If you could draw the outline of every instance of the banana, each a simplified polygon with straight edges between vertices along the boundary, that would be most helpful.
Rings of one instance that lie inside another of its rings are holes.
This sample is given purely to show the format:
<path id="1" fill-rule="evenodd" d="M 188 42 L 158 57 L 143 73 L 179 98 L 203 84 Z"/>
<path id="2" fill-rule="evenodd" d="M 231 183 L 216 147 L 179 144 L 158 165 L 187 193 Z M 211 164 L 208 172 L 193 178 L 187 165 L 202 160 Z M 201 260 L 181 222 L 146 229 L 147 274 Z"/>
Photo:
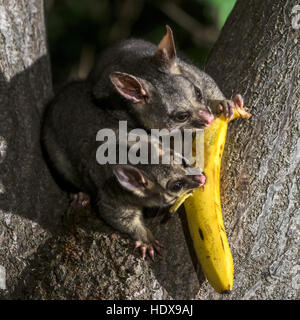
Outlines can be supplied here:
<path id="1" fill-rule="evenodd" d="M 193 192 L 191 193 L 192 192 L 187 192 L 183 194 L 178 198 L 170 209 L 169 212 L 171 213 L 175 213 L 179 208 L 186 200 L 187 199 L 191 196 L 192 196 Z"/>
<path id="2" fill-rule="evenodd" d="M 229 119 L 222 115 L 217 117 L 211 125 L 204 131 L 204 173 L 206 176 L 206 181 L 205 186 L 194 190 L 192 194 L 185 194 L 178 199 L 170 210 L 172 212 L 176 211 L 184 201 L 186 215 L 190 233 L 198 260 L 208 281 L 215 290 L 219 293 L 228 293 L 232 290 L 233 284 L 233 273 L 234 269 L 232 256 L 226 234 L 223 221 L 220 199 L 220 170 L 221 162 L 226 136 Z M 234 114 L 232 118 L 250 118 L 250 115 L 243 106 L 243 101 L 240 95 L 236 95 L 235 102 Z"/>

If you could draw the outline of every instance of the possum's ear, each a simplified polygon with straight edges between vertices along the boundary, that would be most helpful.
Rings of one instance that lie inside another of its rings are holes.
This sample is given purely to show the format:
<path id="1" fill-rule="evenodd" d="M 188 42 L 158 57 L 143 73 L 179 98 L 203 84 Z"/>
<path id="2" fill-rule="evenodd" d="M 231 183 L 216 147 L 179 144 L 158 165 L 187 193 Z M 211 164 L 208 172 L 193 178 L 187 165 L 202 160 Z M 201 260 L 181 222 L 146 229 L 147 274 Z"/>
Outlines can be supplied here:
<path id="1" fill-rule="evenodd" d="M 166 25 L 167 32 L 166 34 L 160 42 L 154 56 L 155 59 L 167 66 L 171 66 L 175 64 L 176 56 L 176 52 L 174 40 L 172 31 L 170 27 Z"/>
<path id="2" fill-rule="evenodd" d="M 131 191 L 140 196 L 143 196 L 148 184 L 148 180 L 145 175 L 142 171 L 130 165 L 117 165 L 113 170 L 113 172 L 118 181 L 122 187 L 126 189 Z"/>
<path id="3" fill-rule="evenodd" d="M 110 79 L 113 84 L 119 93 L 124 97 L 134 102 L 143 102 L 148 95 L 143 85 L 143 80 L 129 74 L 120 72 L 114 72 L 110 74 Z"/>

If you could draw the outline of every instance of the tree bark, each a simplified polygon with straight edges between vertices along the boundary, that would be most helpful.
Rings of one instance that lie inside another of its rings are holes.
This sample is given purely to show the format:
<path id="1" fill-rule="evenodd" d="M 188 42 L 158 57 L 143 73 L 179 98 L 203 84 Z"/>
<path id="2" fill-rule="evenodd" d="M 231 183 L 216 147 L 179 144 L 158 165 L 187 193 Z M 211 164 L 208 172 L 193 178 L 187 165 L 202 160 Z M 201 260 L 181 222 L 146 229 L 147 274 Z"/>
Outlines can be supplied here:
<path id="1" fill-rule="evenodd" d="M 1 267 L 0 286 L 0 295 L 6 295 L 18 284 L 21 273 L 28 266 L 30 257 L 50 236 L 52 231 L 59 227 L 59 219 L 66 207 L 66 199 L 54 182 L 49 173 L 41 154 L 39 139 L 40 121 L 45 103 L 52 96 L 51 77 L 47 52 L 42 1 L 15 1 L 1 0 L 0 5 L 0 263 Z"/>
<path id="2" fill-rule="evenodd" d="M 292 22 L 296 18 L 291 9 L 300 2 L 296 0 L 284 0 L 266 1 L 257 0 L 247 1 L 239 0 L 236 5 L 227 22 L 206 66 L 206 70 L 217 82 L 228 98 L 234 93 L 241 93 L 245 98 L 245 103 L 252 115 L 251 121 L 236 120 L 230 125 L 222 163 L 221 186 L 223 213 L 235 264 L 235 274 L 233 291 L 230 295 L 222 297 L 206 285 L 201 287 L 199 299 L 300 299 L 300 267 L 299 263 L 300 231 L 300 196 L 299 192 L 300 172 L 299 164 L 300 156 L 299 122 L 300 80 L 300 59 L 299 30 L 293 29 Z"/>
<path id="3" fill-rule="evenodd" d="M 20 1 L 14 0 L 0 0 L 0 171 L 0 298 L 6 299 L 158 299 L 174 297 L 187 298 L 195 296 L 199 287 L 178 217 L 167 225 L 158 228 L 168 242 L 164 244 L 170 248 L 168 255 L 154 265 L 140 259 L 137 253 L 133 253 L 133 244 L 131 240 L 116 233 L 88 210 L 74 209 L 69 203 L 67 195 L 56 185 L 45 163 L 40 146 L 40 125 L 46 103 L 52 96 L 51 77 L 47 52 L 43 4 L 41 0 Z M 172 230 L 171 236 L 167 236 L 167 229 Z"/>
<path id="4" fill-rule="evenodd" d="M 200 286 L 190 258 L 191 244 L 186 244 L 178 216 L 161 226 L 155 217 L 150 224 L 156 235 L 168 249 L 168 254 L 152 263 L 142 260 L 132 252 L 132 242 L 127 238 L 116 233 L 92 213 L 87 210 L 74 209 L 69 203 L 67 195 L 57 186 L 47 168 L 41 152 L 39 139 L 40 123 L 45 104 L 52 96 L 51 78 L 46 46 L 43 6 L 42 0 L 21 1 L 0 0 L 0 227 L 0 297 L 16 299 L 187 299 L 192 298 L 211 299 L 292 299 L 299 298 L 299 241 L 300 237 L 299 208 L 299 115 L 296 111 L 299 98 L 299 31 L 293 29 L 291 11 L 297 0 L 249 1 L 239 0 L 225 26 L 207 65 L 207 70 L 216 80 L 226 95 L 238 92 L 244 96 L 252 116 L 250 121 L 237 120 L 230 125 L 222 164 L 222 201 L 224 217 L 235 264 L 234 291 L 229 295 L 223 296 L 216 294 L 199 273 Z"/>

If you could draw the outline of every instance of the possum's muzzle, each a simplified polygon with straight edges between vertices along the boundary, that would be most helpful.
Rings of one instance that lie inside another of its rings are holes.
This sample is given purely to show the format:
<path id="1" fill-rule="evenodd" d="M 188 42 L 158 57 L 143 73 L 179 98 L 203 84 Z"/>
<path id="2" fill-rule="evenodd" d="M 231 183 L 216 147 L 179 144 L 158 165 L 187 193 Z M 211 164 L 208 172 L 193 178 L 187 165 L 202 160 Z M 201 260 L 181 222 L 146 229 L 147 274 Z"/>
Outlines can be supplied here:
<path id="1" fill-rule="evenodd" d="M 213 114 L 210 113 L 206 111 L 200 110 L 198 112 L 199 119 L 200 117 L 200 122 L 204 124 L 204 126 L 208 126 L 214 121 L 214 117 Z"/>

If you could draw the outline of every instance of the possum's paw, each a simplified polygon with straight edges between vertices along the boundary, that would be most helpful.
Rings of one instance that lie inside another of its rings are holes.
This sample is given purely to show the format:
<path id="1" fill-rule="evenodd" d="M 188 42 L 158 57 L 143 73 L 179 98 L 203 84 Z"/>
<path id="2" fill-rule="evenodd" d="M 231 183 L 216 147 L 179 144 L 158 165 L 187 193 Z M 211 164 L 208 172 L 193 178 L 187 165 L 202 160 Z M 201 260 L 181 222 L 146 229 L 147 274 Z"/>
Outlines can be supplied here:
<path id="1" fill-rule="evenodd" d="M 162 255 L 163 245 L 161 245 L 159 241 L 157 241 L 150 230 L 146 227 L 138 220 L 140 222 L 136 224 L 135 233 L 133 237 L 136 241 L 134 251 L 138 249 L 140 251 L 141 257 L 143 260 L 146 258 L 147 252 L 148 254 L 153 261 L 154 259 L 155 252 L 156 252 L 161 255 Z"/>
<path id="2" fill-rule="evenodd" d="M 225 100 L 221 101 L 218 107 L 219 114 L 220 113 L 224 113 L 225 117 L 229 118 L 233 118 L 232 117 L 234 113 L 234 111 L 235 103 L 231 100 Z"/>
<path id="3" fill-rule="evenodd" d="M 154 243 L 148 244 L 141 241 L 136 241 L 134 250 L 139 249 L 141 256 L 141 258 L 144 260 L 146 258 L 146 254 L 148 253 L 151 259 L 154 260 L 155 252 L 156 252 L 160 255 L 162 255 L 163 246 L 159 241 L 155 240 L 152 242 Z"/>
<path id="4" fill-rule="evenodd" d="M 72 194 L 71 197 L 72 200 L 71 205 L 74 208 L 83 207 L 87 207 L 90 203 L 90 196 L 88 194 L 81 192 L 80 192 L 76 194 Z"/>

